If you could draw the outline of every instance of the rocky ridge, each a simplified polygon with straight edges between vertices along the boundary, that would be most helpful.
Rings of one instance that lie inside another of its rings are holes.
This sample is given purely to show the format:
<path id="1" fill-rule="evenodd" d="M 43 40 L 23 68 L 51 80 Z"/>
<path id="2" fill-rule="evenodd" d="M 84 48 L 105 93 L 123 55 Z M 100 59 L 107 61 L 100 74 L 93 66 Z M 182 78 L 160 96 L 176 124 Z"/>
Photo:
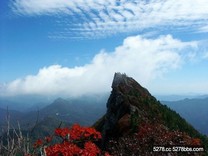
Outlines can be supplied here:
<path id="1" fill-rule="evenodd" d="M 103 148 L 107 148 L 113 155 L 117 155 L 119 153 L 123 153 L 123 155 L 136 154 L 142 155 L 143 151 L 148 152 L 144 155 L 152 154 L 152 149 L 154 145 L 159 144 L 163 144 L 164 146 L 171 145 L 205 145 L 208 143 L 208 139 L 203 136 L 197 131 L 174 111 L 173 111 L 166 106 L 161 104 L 157 99 L 150 94 L 148 90 L 144 88 L 132 78 L 129 77 L 125 74 L 115 73 L 114 78 L 112 85 L 112 90 L 109 98 L 106 105 L 107 107 L 107 111 L 105 115 L 93 125 L 98 131 L 102 132 L 103 138 L 103 143 L 102 141 Z M 134 140 L 134 142 L 128 144 L 134 144 L 134 148 L 137 148 L 129 151 L 123 149 L 131 149 L 127 144 L 128 140 Z M 122 149 L 125 151 L 118 151 Z M 116 142 L 117 146 L 114 146 Z M 114 142 L 114 144 L 110 143 Z"/>

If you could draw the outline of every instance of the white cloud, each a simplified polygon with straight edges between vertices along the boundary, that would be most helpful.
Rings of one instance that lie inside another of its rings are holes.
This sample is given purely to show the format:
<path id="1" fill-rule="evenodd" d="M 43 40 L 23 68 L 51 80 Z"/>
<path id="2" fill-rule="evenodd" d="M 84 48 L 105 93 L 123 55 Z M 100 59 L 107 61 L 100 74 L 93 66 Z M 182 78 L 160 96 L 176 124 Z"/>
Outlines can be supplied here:
<path id="1" fill-rule="evenodd" d="M 161 27 L 165 26 L 174 27 L 188 27 L 192 26 L 196 29 L 200 31 L 207 31 L 208 13 L 208 9 L 207 0 L 164 0 L 148 0 L 150 1 L 142 0 L 14 0 L 13 3 L 12 8 L 14 12 L 25 15 L 52 15 L 56 14 L 60 15 L 64 14 L 69 16 L 69 18 L 73 16 L 79 16 L 75 19 L 80 19 L 70 23 L 69 31 L 73 31 L 75 35 L 86 37 L 100 37 L 122 32 L 130 32 L 139 31 L 150 28 L 155 27 Z M 62 25 L 66 25 L 65 21 L 64 19 Z M 67 36 L 70 37 L 75 37 L 73 36 Z M 64 33 L 68 35 L 70 34 Z"/>
<path id="2" fill-rule="evenodd" d="M 203 56 L 203 58 L 208 60 L 208 52 L 205 52 Z"/>
<path id="3" fill-rule="evenodd" d="M 199 32 L 208 32 L 208 25 L 204 26 L 203 25 L 200 29 L 199 27 Z"/>
<path id="4" fill-rule="evenodd" d="M 15 80 L 5 85 L 1 88 L 1 92 L 5 95 L 28 94 L 38 94 L 49 95 L 58 94 L 72 96 L 78 96 L 86 94 L 99 93 L 110 91 L 114 72 L 119 72 L 126 73 L 130 76 L 134 77 L 138 82 L 145 86 L 149 84 L 151 81 L 169 71 L 177 68 L 181 66 L 183 61 L 186 49 L 192 49 L 196 47 L 196 42 L 183 42 L 173 38 L 169 35 L 166 36 L 161 36 L 154 39 L 145 38 L 141 36 L 133 36 L 126 38 L 121 46 L 116 47 L 113 52 L 107 52 L 103 50 L 96 55 L 94 57 L 90 63 L 83 66 L 71 68 L 54 65 L 40 69 L 36 75 L 29 75 L 24 78 Z"/>

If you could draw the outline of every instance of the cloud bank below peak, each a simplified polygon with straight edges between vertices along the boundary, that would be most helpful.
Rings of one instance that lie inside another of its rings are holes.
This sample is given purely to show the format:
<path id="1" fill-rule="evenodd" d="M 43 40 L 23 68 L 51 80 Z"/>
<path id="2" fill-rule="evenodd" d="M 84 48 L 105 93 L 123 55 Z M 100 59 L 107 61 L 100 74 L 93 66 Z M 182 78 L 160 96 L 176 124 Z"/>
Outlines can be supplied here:
<path id="1" fill-rule="evenodd" d="M 208 17 L 208 9 L 207 0 L 187 0 L 183 1 L 167 0 L 166 1 L 162 0 L 114 0 L 67 0 L 13 0 L 11 7 L 13 11 L 19 14 L 24 15 L 30 16 L 39 15 L 37 16 L 46 15 L 52 16 L 57 14 L 59 17 L 63 15 L 68 15 L 67 18 L 57 21 L 65 27 L 64 32 L 62 37 L 99 37 L 111 35 L 123 32 L 136 32 L 141 31 L 145 29 L 150 29 L 156 27 L 163 27 L 163 29 L 173 27 L 190 27 L 196 31 L 201 32 L 207 27 Z M 70 34 L 73 36 L 66 36 Z"/>
<path id="2" fill-rule="evenodd" d="M 26 94 L 55 95 L 80 96 L 88 94 L 97 94 L 107 92 L 111 90 L 111 85 L 114 73 L 117 72 L 125 73 L 134 78 L 140 83 L 145 86 L 151 83 L 151 81 L 174 69 L 176 69 L 182 66 L 184 61 L 189 58 L 188 56 L 191 51 L 195 51 L 198 47 L 196 42 L 185 42 L 175 39 L 170 35 L 163 36 L 153 39 L 141 37 L 141 35 L 128 37 L 123 41 L 123 44 L 115 48 L 114 52 L 107 52 L 103 50 L 94 56 L 90 63 L 82 66 L 72 68 L 64 67 L 60 65 L 53 65 L 41 68 L 36 75 L 28 75 L 23 78 L 15 80 L 0 87 L 2 96 L 6 96 Z"/>

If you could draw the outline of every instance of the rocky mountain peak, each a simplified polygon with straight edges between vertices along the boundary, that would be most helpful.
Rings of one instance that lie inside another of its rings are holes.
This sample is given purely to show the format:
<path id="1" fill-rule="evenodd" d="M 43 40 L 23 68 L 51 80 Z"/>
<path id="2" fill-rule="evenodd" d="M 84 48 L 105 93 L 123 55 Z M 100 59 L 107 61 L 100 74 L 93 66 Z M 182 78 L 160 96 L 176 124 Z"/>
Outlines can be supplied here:
<path id="1" fill-rule="evenodd" d="M 144 110 L 146 106 L 145 107 L 144 101 L 150 99 L 155 100 L 155 98 L 151 96 L 147 89 L 144 88 L 132 78 L 127 76 L 126 74 L 116 73 L 115 72 L 114 78 L 112 84 L 112 89 L 111 94 L 107 102 L 107 110 L 104 121 L 103 120 L 102 131 L 105 139 L 106 138 L 118 135 L 125 135 L 123 134 L 128 133 L 132 125 L 131 121 L 133 116 L 137 118 L 142 117 L 146 114 Z"/>
<path id="2" fill-rule="evenodd" d="M 115 73 L 114 76 L 113 83 L 112 84 L 112 88 L 116 88 L 117 87 L 121 84 L 126 84 L 127 86 L 127 78 L 126 74 L 122 74 L 118 72 L 119 73 Z"/>
<path id="3" fill-rule="evenodd" d="M 128 138 L 137 132 L 139 135 L 139 142 L 150 141 L 151 147 L 155 144 L 162 143 L 166 141 L 164 145 L 168 145 L 174 143 L 179 145 L 187 144 L 191 144 L 193 140 L 191 137 L 201 137 L 199 133 L 190 125 L 182 118 L 175 112 L 166 106 L 162 105 L 156 98 L 151 95 L 147 89 L 143 87 L 137 82 L 133 78 L 129 77 L 125 74 L 115 73 L 114 78 L 112 84 L 112 90 L 109 98 L 106 105 L 107 107 L 107 111 L 105 115 L 98 121 L 94 125 L 95 128 L 102 133 L 103 139 L 103 147 L 110 143 L 109 139 L 115 141 L 124 138 Z M 174 140 L 174 138 L 179 136 L 182 138 Z M 138 143 L 138 147 L 142 149 L 143 147 Z M 169 136 L 169 140 L 167 140 L 167 135 Z M 147 150 L 145 146 L 144 148 L 146 150 Z"/>
<path id="4" fill-rule="evenodd" d="M 151 96 L 151 95 L 146 88 L 142 87 L 139 83 L 132 78 L 127 76 L 124 72 L 124 74 L 122 74 L 118 72 L 114 74 L 114 78 L 112 84 L 112 90 L 113 88 L 112 92 L 114 91 L 118 91 L 124 94 L 130 94 L 134 92 L 134 93 L 137 92 L 138 96 Z"/>

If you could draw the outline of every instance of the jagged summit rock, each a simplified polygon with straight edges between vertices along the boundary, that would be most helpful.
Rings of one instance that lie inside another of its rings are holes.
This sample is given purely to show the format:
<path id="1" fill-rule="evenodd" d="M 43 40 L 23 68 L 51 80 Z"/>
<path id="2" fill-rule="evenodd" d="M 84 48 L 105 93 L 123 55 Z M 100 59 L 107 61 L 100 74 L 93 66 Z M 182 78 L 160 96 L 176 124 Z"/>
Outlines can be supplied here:
<path id="1" fill-rule="evenodd" d="M 143 98 L 151 99 L 151 98 L 155 100 L 148 91 L 148 90 L 144 88 L 132 78 L 127 76 L 126 74 L 116 73 L 115 72 L 114 78 L 112 84 L 112 91 L 107 103 L 107 112 L 105 116 L 105 123 L 104 123 L 102 132 L 105 137 L 109 137 L 113 136 L 122 135 L 125 133 L 128 133 L 128 129 L 130 129 L 131 125 L 131 118 L 133 114 L 136 116 L 141 117 L 143 106 L 139 104 L 143 104 Z"/>
<path id="2" fill-rule="evenodd" d="M 112 90 L 109 98 L 106 105 L 107 107 L 107 111 L 105 115 L 93 125 L 95 128 L 102 133 L 103 139 L 103 147 L 105 148 L 106 144 L 109 144 L 109 140 L 119 140 L 119 138 L 129 136 L 136 130 L 141 129 L 145 130 L 147 126 L 154 127 L 157 133 L 157 134 L 151 136 L 147 136 L 150 138 L 143 138 L 144 139 L 139 141 L 143 142 L 144 140 L 150 140 L 152 145 L 159 142 L 164 139 L 163 137 L 170 132 L 171 136 L 179 135 L 186 144 L 187 140 L 191 142 L 191 139 L 184 140 L 188 137 L 180 136 L 184 133 L 188 134 L 190 138 L 193 137 L 202 137 L 197 131 L 175 112 L 170 109 L 166 106 L 161 104 L 155 97 L 151 95 L 147 89 L 143 87 L 137 82 L 133 78 L 129 77 L 125 74 L 115 73 L 114 78 L 112 84 Z M 180 141 L 175 141 L 169 140 L 171 142 L 180 143 Z M 166 141 L 167 145 L 169 142 Z M 149 132 L 152 134 L 154 132 Z M 138 145 L 140 148 L 142 146 Z"/>
<path id="3" fill-rule="evenodd" d="M 127 78 L 126 74 L 122 74 L 118 72 L 119 73 L 115 73 L 114 76 L 113 83 L 112 84 L 112 88 L 114 88 L 118 87 L 118 85 L 122 83 L 127 85 L 127 80 L 126 82 Z"/>

